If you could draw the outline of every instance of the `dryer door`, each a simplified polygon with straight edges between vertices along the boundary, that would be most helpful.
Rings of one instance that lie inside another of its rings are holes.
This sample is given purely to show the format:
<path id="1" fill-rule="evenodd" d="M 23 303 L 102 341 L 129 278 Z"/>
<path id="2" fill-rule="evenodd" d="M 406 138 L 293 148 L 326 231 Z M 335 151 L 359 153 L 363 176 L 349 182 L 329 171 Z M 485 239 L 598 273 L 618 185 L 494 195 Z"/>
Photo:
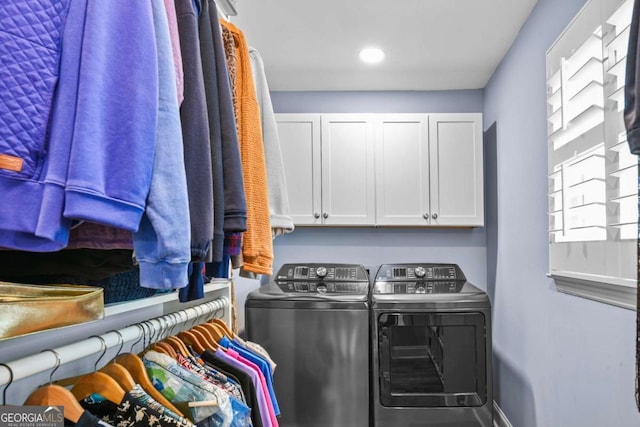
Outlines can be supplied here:
<path id="1" fill-rule="evenodd" d="M 380 403 L 387 407 L 451 407 L 482 406 L 487 398 L 486 350 L 485 345 L 485 315 L 479 312 L 450 313 L 442 312 L 416 312 L 390 313 L 379 313 L 377 321 L 379 368 Z"/>

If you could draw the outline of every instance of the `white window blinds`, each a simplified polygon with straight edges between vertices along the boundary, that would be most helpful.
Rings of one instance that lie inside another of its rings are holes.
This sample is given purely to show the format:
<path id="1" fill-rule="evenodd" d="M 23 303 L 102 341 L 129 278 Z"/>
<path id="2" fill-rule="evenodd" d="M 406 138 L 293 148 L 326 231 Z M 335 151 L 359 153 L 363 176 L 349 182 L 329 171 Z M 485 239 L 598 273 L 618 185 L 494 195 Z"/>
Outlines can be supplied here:
<path id="1" fill-rule="evenodd" d="M 583 281 L 593 287 L 594 283 L 603 283 L 635 288 L 636 279 L 637 197 L 637 158 L 629 152 L 623 119 L 626 55 L 633 0 L 590 0 L 547 52 L 548 184 L 549 239 L 550 245 L 550 274 L 560 282 L 565 278 L 574 281 Z"/>

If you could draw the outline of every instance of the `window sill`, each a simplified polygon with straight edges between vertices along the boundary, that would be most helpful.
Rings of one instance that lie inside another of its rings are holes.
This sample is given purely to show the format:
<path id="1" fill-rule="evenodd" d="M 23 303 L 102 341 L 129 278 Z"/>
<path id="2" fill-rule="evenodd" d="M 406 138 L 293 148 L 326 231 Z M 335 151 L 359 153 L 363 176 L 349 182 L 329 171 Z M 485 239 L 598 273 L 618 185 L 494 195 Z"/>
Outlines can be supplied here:
<path id="1" fill-rule="evenodd" d="M 631 310 L 636 310 L 637 294 L 637 286 L 635 282 L 630 280 L 617 280 L 611 284 L 606 278 L 597 276 L 585 276 L 563 272 L 547 274 L 549 277 L 553 278 L 558 291 L 564 293 L 585 298 Z"/>

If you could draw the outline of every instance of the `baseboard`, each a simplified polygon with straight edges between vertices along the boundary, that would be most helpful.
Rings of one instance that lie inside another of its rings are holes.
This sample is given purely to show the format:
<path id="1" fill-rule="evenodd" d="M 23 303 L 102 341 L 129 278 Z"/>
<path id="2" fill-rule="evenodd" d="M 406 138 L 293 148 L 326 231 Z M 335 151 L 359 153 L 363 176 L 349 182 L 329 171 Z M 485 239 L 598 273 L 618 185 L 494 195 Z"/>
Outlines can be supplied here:
<path id="1" fill-rule="evenodd" d="M 513 427 L 512 425 L 507 418 L 504 413 L 498 405 L 494 400 L 493 404 L 494 414 L 494 427 Z"/>

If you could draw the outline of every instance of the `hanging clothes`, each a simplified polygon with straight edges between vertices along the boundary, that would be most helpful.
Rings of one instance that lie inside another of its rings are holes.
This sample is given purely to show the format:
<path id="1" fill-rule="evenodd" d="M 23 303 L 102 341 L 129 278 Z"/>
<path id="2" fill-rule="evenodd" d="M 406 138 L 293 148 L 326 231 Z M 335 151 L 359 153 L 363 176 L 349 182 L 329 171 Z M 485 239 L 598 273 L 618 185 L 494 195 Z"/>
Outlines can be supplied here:
<path id="1" fill-rule="evenodd" d="M 175 80 L 171 58 L 165 58 L 168 26 L 165 8 L 161 22 L 151 2 L 90 2 L 78 0 L 70 2 L 53 2 L 49 6 L 38 1 L 17 2 L 1 10 L 4 28 L 2 45 L 9 49 L 0 71 L 4 83 L 15 79 L 19 84 L 0 88 L 4 109 L 0 108 L 0 186 L 3 196 L 12 199 L 0 211 L 0 246 L 35 252 L 57 251 L 67 246 L 72 222 L 83 221 L 97 223 L 136 233 L 136 256 L 140 265 L 142 286 L 172 290 L 186 285 L 186 266 L 182 247 L 184 216 L 181 181 L 184 164 L 175 162 L 172 152 L 180 142 L 174 139 L 177 119 Z M 171 84 L 173 97 L 165 97 L 167 84 Z M 20 128 L 29 130 L 10 135 Z"/>
<path id="2" fill-rule="evenodd" d="M 221 427 L 227 427 L 231 426 L 233 419 L 233 414 L 230 400 L 228 395 L 218 388 L 185 369 L 169 356 L 154 351 L 150 351 L 144 354 L 143 359 L 156 365 L 164 369 L 174 378 L 180 379 L 185 383 L 195 388 L 202 397 L 200 400 L 212 401 L 216 402 L 216 410 L 215 415 L 218 420 Z"/>
<path id="3" fill-rule="evenodd" d="M 192 261 L 203 261 L 207 259 L 213 235 L 213 184 L 209 135 L 209 124 L 202 66 L 200 54 L 200 41 L 198 33 L 198 16 L 195 10 L 192 0 L 177 0 L 175 1 L 184 73 L 184 100 L 180 108 L 180 113 L 184 146 L 184 162 L 186 167 L 191 233 L 191 251 Z"/>
<path id="4" fill-rule="evenodd" d="M 203 27 L 210 27 L 211 33 L 210 54 L 203 57 L 203 65 L 206 61 L 213 70 L 210 75 L 215 78 L 216 87 L 211 89 L 211 93 L 215 94 L 214 102 L 218 107 L 214 109 L 210 108 L 210 121 L 212 112 L 217 112 L 217 122 L 215 137 L 221 139 L 220 151 L 221 159 L 220 172 L 222 176 L 222 193 L 224 212 L 224 220 L 216 235 L 222 232 L 223 242 L 215 241 L 212 259 L 213 263 L 207 265 L 207 273 L 208 277 L 228 278 L 230 256 L 234 246 L 229 246 L 229 242 L 241 238 L 241 234 L 247 230 L 247 209 L 240 152 L 236 122 L 236 112 L 230 83 L 235 77 L 230 76 L 229 71 L 236 66 L 228 64 L 228 59 L 222 35 L 223 29 L 219 23 L 217 8 L 212 0 L 209 0 L 207 7 L 209 19 Z M 231 49 L 234 53 L 233 39 L 231 35 Z M 231 57 L 235 65 L 235 53 Z"/>
<path id="5" fill-rule="evenodd" d="M 262 58 L 259 52 L 254 48 L 249 47 L 249 51 L 258 104 L 260 108 L 262 132 L 267 172 L 270 218 L 273 236 L 292 232 L 294 228 L 293 220 L 289 214 L 289 204 L 287 186 L 276 120 L 270 95 Z"/>
<path id="6" fill-rule="evenodd" d="M 210 0 L 210 16 L 212 27 L 218 90 L 218 100 L 220 108 L 220 126 L 222 141 L 222 164 L 224 183 L 224 221 L 223 230 L 226 235 L 233 233 L 244 233 L 247 229 L 247 206 L 244 187 L 242 166 L 231 85 L 231 78 L 229 74 L 229 67 L 227 66 L 225 49 L 222 37 L 222 31 L 214 2 Z"/>
<path id="7" fill-rule="evenodd" d="M 154 426 L 163 427 L 193 427 L 193 423 L 169 410 L 158 403 L 153 399 L 137 384 L 132 390 L 126 393 L 124 398 L 120 404 L 116 404 L 107 400 L 100 399 L 99 396 L 91 396 L 81 401 L 81 405 L 88 411 L 105 421 L 115 426 L 146 427 Z"/>
<path id="8" fill-rule="evenodd" d="M 228 375 L 233 375 L 240 383 L 247 403 L 251 409 L 251 419 L 253 427 L 261 427 L 270 425 L 269 419 L 265 420 L 264 416 L 268 413 L 264 396 L 260 397 L 251 376 L 241 368 L 230 363 L 220 358 L 216 357 L 215 352 L 207 350 L 199 356 L 207 363 Z"/>
<path id="9" fill-rule="evenodd" d="M 200 43 L 200 53 L 203 73 L 209 123 L 209 140 L 210 144 L 214 210 L 212 242 L 209 256 L 206 261 L 220 261 L 222 257 L 224 238 L 223 227 L 225 202 L 223 188 L 222 139 L 220 120 L 220 105 L 218 97 L 217 72 L 214 54 L 215 45 L 212 26 L 218 23 L 211 20 L 211 2 L 207 0 L 202 0 L 198 24 Z M 215 10 L 215 3 L 212 8 Z"/>
<path id="10" fill-rule="evenodd" d="M 231 366 L 248 375 L 251 381 L 257 402 L 260 417 L 262 425 L 267 426 L 278 426 L 278 424 L 268 391 L 266 391 L 265 386 L 257 371 L 233 356 L 231 356 L 232 350 L 226 352 L 220 349 L 213 352 L 206 351 L 202 356 L 205 361 L 214 364 L 223 362 L 228 370 Z"/>
<path id="11" fill-rule="evenodd" d="M 65 419 L 64 423 L 65 427 L 116 427 L 100 419 L 89 412 L 88 411 L 84 411 L 81 416 L 77 423 L 72 423 Z"/>
<path id="12" fill-rule="evenodd" d="M 157 106 L 157 81 L 147 77 L 157 75 L 151 4 L 128 2 L 45 1 L 30 0 L 9 4 L 0 11 L 3 24 L 2 45 L 7 49 L 0 72 L 0 106 L 0 193 L 10 202 L 0 208 L 0 246 L 33 251 L 59 250 L 66 245 L 72 219 L 90 220 L 136 231 L 142 215 L 150 182 L 153 153 Z M 33 76 L 16 81 L 15 70 Z M 134 38 L 130 24 L 132 20 L 136 22 Z"/>
<path id="13" fill-rule="evenodd" d="M 224 348 L 232 350 L 236 353 L 228 353 L 232 355 L 237 354 L 245 361 L 252 364 L 252 367 L 256 369 L 261 375 L 264 387 L 269 395 L 275 416 L 279 416 L 280 412 L 274 388 L 273 387 L 271 367 L 262 357 L 240 346 L 226 337 L 221 338 L 218 343 Z"/>
<path id="14" fill-rule="evenodd" d="M 164 4 L 166 10 L 173 56 L 178 104 L 181 105 L 184 99 L 184 75 L 181 50 L 180 49 L 180 41 L 176 9 L 174 0 L 164 0 Z"/>
<path id="15" fill-rule="evenodd" d="M 237 61 L 236 77 L 238 118 L 237 122 L 245 192 L 247 207 L 247 230 L 244 234 L 242 246 L 243 269 L 253 273 L 272 275 L 273 252 L 269 214 L 269 207 L 267 183 L 267 176 L 259 110 L 251 68 L 248 47 L 243 33 L 231 23 L 224 21 L 219 22 L 233 34 Z"/>
<path id="16" fill-rule="evenodd" d="M 155 135 L 156 147 L 152 162 L 153 168 L 150 187 L 144 212 L 138 230 L 133 235 L 134 248 L 140 271 L 140 286 L 147 288 L 160 289 L 184 288 L 188 282 L 187 270 L 191 259 L 190 207 L 187 195 L 187 179 L 185 171 L 185 161 L 182 157 L 183 149 L 182 136 L 175 85 L 175 76 L 168 20 L 163 0 L 151 0 L 158 62 L 158 82 L 159 86 L 156 130 Z"/>

